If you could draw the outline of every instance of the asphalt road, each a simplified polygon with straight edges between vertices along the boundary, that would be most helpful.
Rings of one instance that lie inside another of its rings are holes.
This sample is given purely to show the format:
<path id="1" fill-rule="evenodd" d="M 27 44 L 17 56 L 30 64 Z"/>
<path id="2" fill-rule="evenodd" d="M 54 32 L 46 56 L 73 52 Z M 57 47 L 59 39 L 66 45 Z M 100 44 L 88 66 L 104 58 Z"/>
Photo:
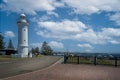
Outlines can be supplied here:
<path id="1" fill-rule="evenodd" d="M 49 66 L 57 61 L 61 58 L 63 57 L 57 56 L 41 56 L 43 57 L 35 58 L 22 59 L 8 60 L 0 60 L 0 79 L 8 77 L 13 76 L 24 73 L 31 72 L 37 70 L 42 69 Z"/>

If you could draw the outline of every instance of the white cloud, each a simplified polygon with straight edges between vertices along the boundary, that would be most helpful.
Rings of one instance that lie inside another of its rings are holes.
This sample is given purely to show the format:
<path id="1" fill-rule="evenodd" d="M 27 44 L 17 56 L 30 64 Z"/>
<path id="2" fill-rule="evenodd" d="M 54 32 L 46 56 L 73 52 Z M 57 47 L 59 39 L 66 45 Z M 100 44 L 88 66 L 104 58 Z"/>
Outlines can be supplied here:
<path id="1" fill-rule="evenodd" d="M 59 0 L 60 1 L 55 0 L 51 0 L 51 3 L 56 7 L 64 7 L 64 3 L 63 3 Z"/>
<path id="2" fill-rule="evenodd" d="M 115 44 L 120 44 L 120 41 L 112 40 L 111 39 L 110 43 Z"/>
<path id="3" fill-rule="evenodd" d="M 115 21 L 116 24 L 119 25 L 120 25 L 120 12 L 119 14 L 120 10 L 120 6 L 119 3 L 120 5 L 120 0 L 103 0 L 105 1 L 97 0 L 88 0 L 90 1 L 84 0 L 61 0 L 66 4 L 67 4 L 68 7 L 72 8 L 72 9 L 71 13 L 80 14 L 85 14 L 90 15 L 95 13 L 99 13 L 98 14 L 102 12 L 108 12 L 106 13 L 110 12 L 114 12 L 115 14 L 110 16 L 110 20 Z"/>
<path id="4" fill-rule="evenodd" d="M 6 10 L 7 11 L 21 13 L 21 12 L 25 12 L 25 13 L 34 15 L 37 14 L 38 11 L 52 11 L 56 9 L 56 7 L 60 7 L 65 5 L 59 1 L 59 2 L 55 0 L 35 0 L 37 1 L 31 0 L 4 0 L 4 3 L 2 3 L 2 8 L 3 6 L 2 10 Z"/>
<path id="5" fill-rule="evenodd" d="M 43 43 L 39 43 L 38 42 L 34 43 L 31 43 L 30 46 L 36 48 L 34 47 L 38 47 L 41 48 L 42 44 Z"/>
<path id="6" fill-rule="evenodd" d="M 64 21 L 58 22 L 54 22 L 48 21 L 42 22 L 38 22 L 39 28 L 38 28 L 36 33 L 41 36 L 44 37 L 49 38 L 53 38 L 61 40 L 64 39 L 77 40 L 83 42 L 87 42 L 93 44 L 106 44 L 111 42 L 112 43 L 111 41 L 116 40 L 114 41 L 119 41 L 120 39 L 119 40 L 120 34 L 120 28 L 103 28 L 99 31 L 97 32 L 95 31 L 91 28 L 90 28 L 86 25 L 80 21 L 62 20 Z"/>
<path id="7" fill-rule="evenodd" d="M 47 14 L 49 15 L 53 15 L 57 17 L 58 17 L 60 16 L 56 13 L 51 11 L 48 11 Z"/>
<path id="8" fill-rule="evenodd" d="M 64 48 L 64 47 L 63 43 L 55 41 L 52 41 L 48 43 L 52 48 Z"/>
<path id="9" fill-rule="evenodd" d="M 93 52 L 91 51 L 95 48 L 93 46 L 88 43 L 83 43 L 85 44 L 78 44 L 76 45 L 84 50 L 84 52 Z"/>
<path id="10" fill-rule="evenodd" d="M 30 0 L 2 0 L 5 2 L 1 4 L 3 5 L 3 8 L 2 9 L 7 11 L 16 12 L 24 12 L 30 14 L 34 14 L 34 15 L 39 11 L 53 11 L 58 7 L 64 7 L 66 3 L 68 5 L 65 7 L 69 7 L 72 8 L 75 13 L 82 14 L 87 14 L 89 15 L 94 13 L 98 13 L 102 11 L 111 12 L 116 12 L 120 11 L 120 10 L 119 6 L 120 7 L 119 3 L 120 5 L 120 0 L 107 0 L 103 1 L 99 0 L 88 0 L 90 1 L 84 0 L 63 0 L 59 1 L 55 0 L 36 0 L 38 1 Z"/>
<path id="11" fill-rule="evenodd" d="M 72 37 L 76 34 L 81 32 L 85 29 L 87 28 L 86 25 L 79 21 L 72 21 L 68 20 L 64 20 L 61 22 L 48 22 L 50 21 L 42 22 L 38 22 L 39 27 L 40 29 L 44 29 L 45 30 L 41 30 L 37 31 L 37 34 L 41 36 L 43 36 L 48 38 L 52 37 L 50 38 L 64 39 L 68 39 Z"/>
<path id="12" fill-rule="evenodd" d="M 115 13 L 115 14 L 110 16 L 110 20 L 117 22 L 115 23 L 120 26 L 120 11 L 119 13 Z"/>
<path id="13" fill-rule="evenodd" d="M 86 49 L 85 52 L 89 52 L 89 53 L 94 51 L 91 50 L 93 49 Z"/>
<path id="14" fill-rule="evenodd" d="M 78 44 L 77 46 L 82 48 L 89 49 L 93 49 L 93 47 L 89 44 Z"/>
<path id="15" fill-rule="evenodd" d="M 102 32 L 100 34 L 104 36 L 113 37 L 111 36 L 115 37 L 119 37 L 120 35 L 120 28 L 102 28 Z"/>
<path id="16" fill-rule="evenodd" d="M 56 13 L 51 11 L 46 11 L 48 12 L 40 17 L 37 17 L 35 16 L 29 20 L 31 20 L 31 22 L 36 22 L 34 23 L 41 21 L 51 21 L 52 19 L 52 17 L 58 17 L 60 16 Z"/>
<path id="17" fill-rule="evenodd" d="M 38 1 L 30 0 L 3 0 L 4 3 L 1 3 L 0 6 L 1 9 L 10 12 L 8 13 L 12 12 L 23 13 L 23 12 L 28 14 L 35 15 L 38 13 L 36 12 L 43 11 L 47 11 L 48 15 L 53 15 L 57 17 L 59 17 L 59 15 L 58 14 L 54 12 L 58 7 L 68 7 L 72 8 L 71 13 L 81 14 L 85 14 L 90 15 L 95 13 L 99 13 L 104 11 L 105 12 L 115 12 L 115 14 L 111 16 L 110 15 L 110 20 L 115 21 L 117 25 L 120 25 L 120 17 L 119 19 L 120 13 L 119 14 L 120 10 L 120 0 L 107 0 L 103 1 L 99 0 L 88 0 L 90 1 L 84 0 L 59 0 L 61 1 L 53 0 L 36 0 Z M 43 18 L 43 21 L 45 17 L 45 20 L 50 18 L 47 16 L 43 16 L 42 20 Z"/>
<path id="18" fill-rule="evenodd" d="M 41 21 L 45 21 L 50 19 L 51 18 L 47 15 L 43 15 L 39 20 Z M 37 21 L 36 20 L 36 22 L 37 22 Z"/>
<path id="19" fill-rule="evenodd" d="M 99 43 L 100 45 L 100 42 L 103 42 L 101 41 L 99 42 L 99 41 L 97 33 L 94 31 L 92 30 L 94 29 L 88 29 L 86 30 L 81 33 L 76 34 L 74 37 L 75 39 L 80 41 L 84 41 L 94 44 L 98 44 Z"/>
<path id="20" fill-rule="evenodd" d="M 58 31 L 58 29 L 61 33 L 61 31 L 64 32 L 62 31 L 67 32 L 74 32 L 72 33 L 76 32 L 80 32 L 84 29 L 86 28 L 85 24 L 81 23 L 83 22 L 78 21 L 64 20 L 61 22 L 55 22 L 51 21 L 50 23 L 50 21 L 42 22 L 38 22 L 38 26 L 39 24 L 41 28 L 42 27 L 52 31 Z"/>
<path id="21" fill-rule="evenodd" d="M 116 41 L 120 40 L 119 36 L 120 38 L 120 31 L 119 33 L 120 29 L 120 28 L 102 28 L 101 31 L 97 32 L 96 33 L 93 29 L 89 29 L 84 32 L 80 34 L 78 34 L 76 35 L 76 39 L 83 41 L 84 41 L 94 44 L 105 44 L 110 42 L 111 41 L 116 40 Z"/>
<path id="22" fill-rule="evenodd" d="M 5 37 L 7 37 L 11 38 L 15 37 L 15 34 L 11 31 L 6 31 L 5 33 Z"/>
<path id="23" fill-rule="evenodd" d="M 119 6 L 120 7 L 119 3 L 120 5 L 120 0 L 107 0 L 103 1 L 99 0 L 88 0 L 90 1 L 84 0 L 61 0 L 64 2 L 70 7 L 72 8 L 75 13 L 80 14 L 88 14 L 89 15 L 94 13 L 98 13 L 102 11 L 110 12 L 113 11 L 111 12 L 116 12 L 120 11 L 120 10 Z"/>

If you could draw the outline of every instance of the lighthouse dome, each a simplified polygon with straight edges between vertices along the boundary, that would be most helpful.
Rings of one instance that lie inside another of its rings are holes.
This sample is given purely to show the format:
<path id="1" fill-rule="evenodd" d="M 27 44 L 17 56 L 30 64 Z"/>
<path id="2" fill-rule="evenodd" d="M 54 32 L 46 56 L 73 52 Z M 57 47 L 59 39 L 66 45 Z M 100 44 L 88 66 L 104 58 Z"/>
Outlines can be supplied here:
<path id="1" fill-rule="evenodd" d="M 26 17 L 25 14 L 20 14 L 21 19 L 22 18 L 25 18 Z"/>
<path id="2" fill-rule="evenodd" d="M 21 15 L 20 13 L 20 17 L 18 21 L 16 22 L 19 23 L 27 23 L 28 24 L 27 20 L 26 19 L 26 15 L 22 13 Z"/>
<path id="3" fill-rule="evenodd" d="M 22 13 L 22 14 L 19 15 L 21 16 L 26 16 L 26 15 Z"/>

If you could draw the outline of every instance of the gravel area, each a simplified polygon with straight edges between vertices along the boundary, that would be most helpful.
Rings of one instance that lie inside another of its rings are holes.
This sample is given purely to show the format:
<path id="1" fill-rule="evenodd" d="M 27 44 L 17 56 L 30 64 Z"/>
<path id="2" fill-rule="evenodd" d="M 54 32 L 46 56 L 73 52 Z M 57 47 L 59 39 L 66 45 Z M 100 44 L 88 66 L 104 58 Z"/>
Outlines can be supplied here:
<path id="1" fill-rule="evenodd" d="M 17 75 L 20 74 L 26 73 L 42 69 L 51 65 L 52 64 L 53 64 L 57 61 L 63 57 L 57 56 L 41 56 L 43 57 L 33 58 L 19 59 L 12 60 L 14 59 L 10 60 L 0 60 L 0 78 L 4 78 Z"/>
<path id="2" fill-rule="evenodd" d="M 19 75 L 5 79 L 6 80 L 120 80 L 120 68 L 117 68 L 109 66 L 102 66 L 96 65 L 98 66 L 90 65 L 86 65 L 80 64 L 82 65 L 78 64 L 80 65 L 74 64 L 56 64 L 55 66 L 48 68 L 44 70 L 40 70 L 24 74 Z"/>

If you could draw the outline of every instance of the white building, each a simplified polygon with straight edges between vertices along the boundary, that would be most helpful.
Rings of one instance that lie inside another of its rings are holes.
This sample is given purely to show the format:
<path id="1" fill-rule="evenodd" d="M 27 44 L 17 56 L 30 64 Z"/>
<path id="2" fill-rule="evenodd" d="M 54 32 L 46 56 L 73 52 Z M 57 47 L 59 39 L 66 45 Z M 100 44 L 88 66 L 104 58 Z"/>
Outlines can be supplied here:
<path id="1" fill-rule="evenodd" d="M 17 20 L 18 30 L 18 57 L 24 58 L 22 57 L 28 57 L 28 27 L 29 23 L 27 22 L 25 14 L 20 14 L 20 17 L 18 21 Z"/>

